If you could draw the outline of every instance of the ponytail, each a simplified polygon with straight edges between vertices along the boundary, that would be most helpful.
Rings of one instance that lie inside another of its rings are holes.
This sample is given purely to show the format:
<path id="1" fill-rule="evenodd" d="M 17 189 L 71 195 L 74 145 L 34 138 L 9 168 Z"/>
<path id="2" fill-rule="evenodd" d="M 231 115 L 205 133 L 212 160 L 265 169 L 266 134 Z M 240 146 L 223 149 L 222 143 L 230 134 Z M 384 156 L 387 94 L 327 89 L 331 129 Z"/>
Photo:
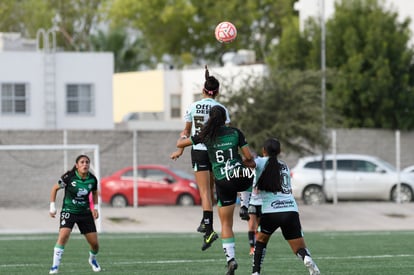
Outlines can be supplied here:
<path id="1" fill-rule="evenodd" d="M 210 96 L 214 98 L 217 96 L 219 89 L 219 82 L 214 76 L 210 76 L 209 73 L 207 66 L 206 64 L 205 69 L 205 81 L 204 85 L 203 92 Z"/>
<path id="2" fill-rule="evenodd" d="M 269 157 L 268 161 L 266 162 L 265 167 L 257 182 L 257 188 L 264 191 L 271 192 L 278 192 L 282 191 L 281 172 L 281 166 L 277 157 L 280 153 L 280 142 L 276 139 L 272 138 L 267 140 L 266 140 L 263 147 Z"/>
<path id="3" fill-rule="evenodd" d="M 218 134 L 218 130 L 221 126 L 225 125 L 226 117 L 226 113 L 225 109 L 221 106 L 219 105 L 214 105 L 210 110 L 209 118 L 208 120 L 202 129 L 199 135 L 204 144 L 208 141 L 213 141 L 217 138 Z"/>

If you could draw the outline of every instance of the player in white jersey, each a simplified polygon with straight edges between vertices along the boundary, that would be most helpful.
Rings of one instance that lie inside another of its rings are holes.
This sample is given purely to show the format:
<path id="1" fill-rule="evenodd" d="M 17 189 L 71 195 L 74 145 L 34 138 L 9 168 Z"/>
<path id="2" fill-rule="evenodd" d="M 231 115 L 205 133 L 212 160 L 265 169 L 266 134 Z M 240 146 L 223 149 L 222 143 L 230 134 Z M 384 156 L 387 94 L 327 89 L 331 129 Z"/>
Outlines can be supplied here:
<path id="1" fill-rule="evenodd" d="M 298 256 L 307 268 L 311 275 L 317 275 L 321 273 L 311 257 L 309 251 L 306 246 L 300 222 L 297 204 L 292 194 L 289 168 L 285 163 L 277 158 L 280 153 L 280 142 L 276 139 L 272 138 L 265 141 L 263 148 L 263 157 L 256 159 L 256 180 L 254 188 L 258 189 L 258 193 L 262 200 L 262 214 L 260 219 L 259 230 L 256 240 L 252 270 L 252 275 L 259 275 L 266 252 L 267 244 L 272 234 L 280 227 L 283 235 L 289 244 L 294 254 Z"/>
<path id="2" fill-rule="evenodd" d="M 202 250 L 208 249 L 211 245 L 218 237 L 217 233 L 213 230 L 213 204 L 214 198 L 213 194 L 214 182 L 214 178 L 212 172 L 212 167 L 207 152 L 207 147 L 203 144 L 196 144 L 192 146 L 191 154 L 192 166 L 194 171 L 195 177 L 200 193 L 203 212 L 203 217 L 197 231 L 204 234 L 204 238 L 202 246 Z M 210 109 L 214 106 L 219 105 L 223 107 L 226 111 L 226 124 L 230 124 L 230 118 L 227 109 L 221 104 L 215 100 L 219 92 L 219 82 L 214 76 L 210 76 L 207 66 L 205 68 L 205 81 L 202 93 L 202 99 L 192 103 L 187 110 L 184 117 L 185 123 L 185 128 L 181 133 L 181 137 L 185 138 L 199 134 L 203 126 L 209 118 Z"/>

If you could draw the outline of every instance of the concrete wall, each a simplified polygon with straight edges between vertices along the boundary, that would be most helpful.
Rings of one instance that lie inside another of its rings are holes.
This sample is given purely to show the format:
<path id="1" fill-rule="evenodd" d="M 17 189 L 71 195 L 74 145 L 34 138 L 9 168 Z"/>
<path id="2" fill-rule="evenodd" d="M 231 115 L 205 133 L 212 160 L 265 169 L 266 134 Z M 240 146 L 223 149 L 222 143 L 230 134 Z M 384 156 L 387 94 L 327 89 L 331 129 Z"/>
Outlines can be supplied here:
<path id="1" fill-rule="evenodd" d="M 92 165 L 94 165 L 93 152 L 69 151 L 67 157 L 68 164 L 64 164 L 64 153 L 60 151 L 0 151 L 0 208 L 9 207 L 43 207 L 47 212 L 49 199 L 50 189 L 63 172 L 71 168 L 77 155 L 87 153 L 92 159 Z M 133 165 L 133 132 L 126 130 L 109 131 L 105 130 L 96 130 L 94 131 L 67 131 L 67 144 L 98 144 L 100 149 L 100 176 L 106 176 L 123 167 Z M 395 147 L 395 135 L 394 131 L 361 129 L 343 130 L 337 130 L 337 153 L 357 153 L 375 155 L 395 165 L 396 156 Z M 175 150 L 175 143 L 180 131 L 137 131 L 137 148 L 138 164 L 149 164 L 153 163 L 168 165 L 191 173 L 190 151 L 187 147 L 183 157 L 176 161 L 169 160 L 169 154 Z M 11 131 L 0 131 L 0 145 L 33 144 L 64 144 L 64 131 Z M 414 132 L 401 132 L 401 168 L 414 164 Z M 293 167 L 298 159 L 297 155 L 283 153 L 282 158 L 286 160 L 289 166 Z"/>

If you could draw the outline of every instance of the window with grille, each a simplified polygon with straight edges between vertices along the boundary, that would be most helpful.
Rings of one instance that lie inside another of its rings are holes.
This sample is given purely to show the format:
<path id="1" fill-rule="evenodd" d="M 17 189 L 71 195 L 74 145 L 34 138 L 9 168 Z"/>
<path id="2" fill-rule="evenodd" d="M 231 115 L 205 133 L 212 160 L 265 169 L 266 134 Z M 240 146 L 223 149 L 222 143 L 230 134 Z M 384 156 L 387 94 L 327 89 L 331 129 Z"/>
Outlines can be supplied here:
<path id="1" fill-rule="evenodd" d="M 90 84 L 68 84 L 66 87 L 66 112 L 69 114 L 86 114 L 90 115 L 94 113 L 94 99 L 93 86 Z"/>
<path id="2" fill-rule="evenodd" d="M 29 99 L 28 92 L 28 85 L 24 83 L 1 83 L 1 114 L 28 114 Z"/>

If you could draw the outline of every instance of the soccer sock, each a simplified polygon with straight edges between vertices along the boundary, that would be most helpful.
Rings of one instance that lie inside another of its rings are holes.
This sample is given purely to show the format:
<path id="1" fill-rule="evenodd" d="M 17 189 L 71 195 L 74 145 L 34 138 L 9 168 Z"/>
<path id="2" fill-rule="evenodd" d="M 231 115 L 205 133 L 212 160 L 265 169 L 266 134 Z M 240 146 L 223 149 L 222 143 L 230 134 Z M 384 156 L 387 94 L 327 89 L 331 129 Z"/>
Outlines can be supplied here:
<path id="1" fill-rule="evenodd" d="M 256 235 L 255 231 L 248 231 L 248 236 L 250 247 L 254 247 L 255 243 L 255 233 Z"/>
<path id="2" fill-rule="evenodd" d="M 203 211 L 203 223 L 204 223 L 206 228 L 206 232 L 209 233 L 212 231 L 213 231 L 213 211 Z"/>
<path id="3" fill-rule="evenodd" d="M 297 257 L 301 259 L 303 261 L 305 257 L 306 256 L 310 256 L 310 253 L 308 249 L 306 248 L 300 248 L 296 253 Z"/>
<path id="4" fill-rule="evenodd" d="M 252 269 L 252 273 L 258 272 L 259 274 L 260 272 L 262 263 L 263 263 L 265 256 L 266 252 L 266 248 L 267 244 L 263 242 L 257 241 L 256 240 L 255 247 L 255 251 L 254 256 Z"/>
<path id="5" fill-rule="evenodd" d="M 52 267 L 59 267 L 63 253 L 64 253 L 64 246 L 58 245 L 56 244 L 54 248 L 53 261 Z"/>
<path id="6" fill-rule="evenodd" d="M 96 251 L 94 251 L 90 250 L 89 253 L 89 259 L 91 260 L 95 259 L 98 252 Z"/>
<path id="7" fill-rule="evenodd" d="M 222 239 L 222 245 L 226 260 L 228 262 L 231 260 L 235 259 L 235 237 L 231 238 Z"/>

